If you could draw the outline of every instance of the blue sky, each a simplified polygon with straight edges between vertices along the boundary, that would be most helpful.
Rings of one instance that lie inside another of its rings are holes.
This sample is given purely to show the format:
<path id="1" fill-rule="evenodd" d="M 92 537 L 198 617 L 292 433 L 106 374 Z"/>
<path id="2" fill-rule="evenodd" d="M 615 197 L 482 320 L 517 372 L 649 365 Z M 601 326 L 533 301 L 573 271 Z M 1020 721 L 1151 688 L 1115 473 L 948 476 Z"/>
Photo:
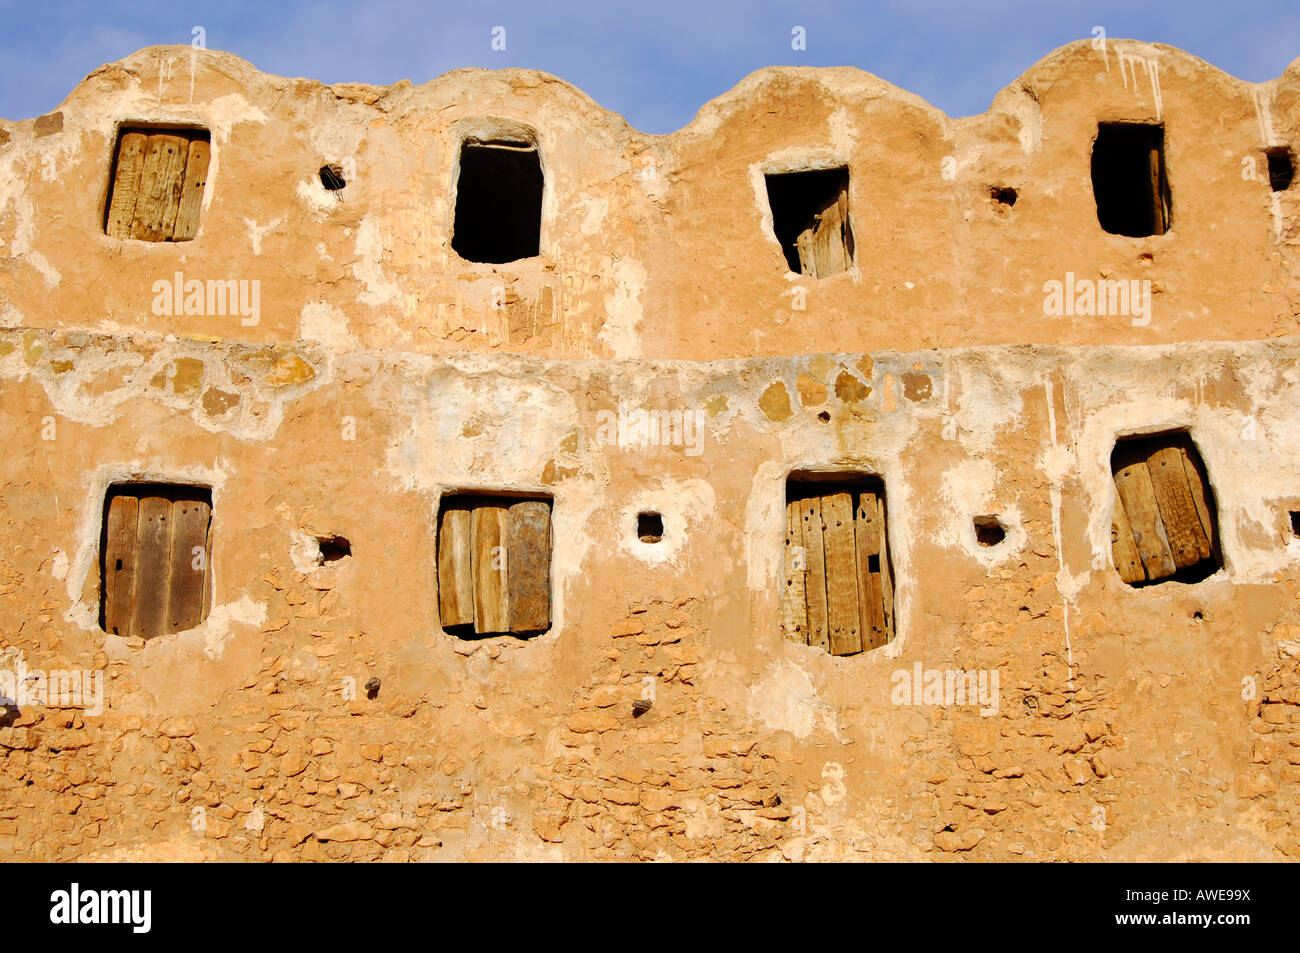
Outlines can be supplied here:
<path id="1" fill-rule="evenodd" d="M 643 131 L 663 133 L 687 124 L 701 106 L 762 65 L 855 65 L 922 96 L 953 116 L 983 112 L 996 93 L 1047 52 L 1102 26 L 1110 37 L 1128 37 L 1177 45 L 1248 81 L 1274 78 L 1300 53 L 1299 0 L 1086 2 L 1082 0 L 990 1 L 980 2 L 808 0 L 712 3 L 707 0 L 535 0 L 531 2 L 379 0 L 355 4 L 317 0 L 211 0 L 201 3 L 155 0 L 119 2 L 0 0 L 0 116 L 16 120 L 49 112 L 89 71 L 147 45 L 190 42 L 193 26 L 203 26 L 208 47 L 236 53 L 266 72 L 331 81 L 423 82 L 451 69 L 469 66 L 537 68 L 566 79 Z M 791 30 L 798 25 L 806 30 L 806 51 L 791 49 Z M 506 50 L 491 49 L 494 26 L 505 27 Z"/>

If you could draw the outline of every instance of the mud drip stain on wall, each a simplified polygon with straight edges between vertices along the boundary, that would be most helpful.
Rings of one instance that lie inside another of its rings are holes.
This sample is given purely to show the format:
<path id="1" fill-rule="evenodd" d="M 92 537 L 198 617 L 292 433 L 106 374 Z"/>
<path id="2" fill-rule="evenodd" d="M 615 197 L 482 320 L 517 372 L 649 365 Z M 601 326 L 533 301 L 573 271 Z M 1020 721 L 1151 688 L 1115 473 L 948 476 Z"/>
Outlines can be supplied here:
<path id="1" fill-rule="evenodd" d="M 1300 859 L 1300 338 L 1300 220 L 1293 180 L 1300 63 L 1265 84 L 1245 84 L 1174 48 L 1111 41 L 1112 58 L 1082 42 L 1052 52 L 999 95 L 985 114 L 957 120 L 857 69 L 768 68 L 751 75 L 672 135 L 644 135 L 561 80 L 536 72 L 459 70 L 420 86 L 326 85 L 264 74 L 226 53 L 153 47 L 91 73 L 50 116 L 0 125 L 0 526 L 0 694 L 0 854 L 20 859 L 1149 859 Z"/>

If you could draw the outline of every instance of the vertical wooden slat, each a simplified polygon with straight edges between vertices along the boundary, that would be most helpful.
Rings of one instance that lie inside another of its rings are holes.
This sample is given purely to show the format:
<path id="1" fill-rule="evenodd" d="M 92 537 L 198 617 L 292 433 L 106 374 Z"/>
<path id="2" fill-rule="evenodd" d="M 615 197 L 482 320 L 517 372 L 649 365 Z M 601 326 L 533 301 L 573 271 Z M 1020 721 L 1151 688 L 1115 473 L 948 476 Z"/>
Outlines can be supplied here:
<path id="1" fill-rule="evenodd" d="M 444 627 L 474 623 L 474 579 L 471 554 L 473 541 L 470 510 L 457 506 L 442 509 L 437 547 L 440 620 Z"/>
<path id="2" fill-rule="evenodd" d="M 1178 445 L 1166 445 L 1156 448 L 1150 455 L 1147 461 L 1157 504 L 1175 563 L 1180 568 L 1187 568 L 1211 557 L 1210 542 L 1205 534 L 1190 488 L 1185 465 L 1183 451 Z"/>
<path id="3" fill-rule="evenodd" d="M 808 614 L 805 588 L 807 557 L 803 550 L 803 534 L 798 501 L 789 501 L 786 506 L 786 539 L 784 587 L 782 593 L 782 618 L 783 630 L 787 638 L 797 643 L 808 644 Z"/>
<path id="4" fill-rule="evenodd" d="M 815 256 L 814 247 L 815 223 L 811 223 L 798 234 L 795 242 L 800 264 L 800 274 L 815 275 Z"/>
<path id="5" fill-rule="evenodd" d="M 1148 580 L 1158 580 L 1173 575 L 1177 568 L 1170 549 L 1156 500 L 1154 488 L 1144 454 L 1140 449 L 1121 445 L 1115 451 L 1115 484 Z"/>
<path id="6" fill-rule="evenodd" d="M 546 631 L 550 626 L 550 525 L 551 511 L 547 503 L 539 500 L 522 500 L 509 506 L 507 526 L 507 626 L 509 631 L 516 634 L 532 634 Z"/>
<path id="7" fill-rule="evenodd" d="M 1164 211 L 1162 182 L 1160 171 L 1160 151 L 1157 147 L 1149 150 L 1149 165 L 1152 201 L 1152 234 L 1161 235 L 1166 232 L 1166 224 Z"/>
<path id="8" fill-rule="evenodd" d="M 1189 437 L 1184 435 L 1180 444 L 1181 451 L 1190 494 L 1197 512 L 1212 556 L 1217 550 L 1216 529 L 1210 502 L 1210 494 L 1208 478 L 1204 468 L 1204 464 Z"/>
<path id="9" fill-rule="evenodd" d="M 133 132 L 122 135 L 119 142 L 114 179 L 112 184 L 105 230 L 110 237 L 124 239 L 130 236 L 142 173 L 145 150 L 148 138 L 145 134 Z"/>
<path id="10" fill-rule="evenodd" d="M 211 507 L 205 501 L 190 499 L 178 499 L 172 502 L 171 519 L 170 568 L 168 586 L 167 621 L 166 632 L 182 632 L 203 622 L 204 594 L 209 556 L 206 550 Z M 200 550 L 201 558 L 196 558 L 195 548 Z"/>
<path id="11" fill-rule="evenodd" d="M 888 546 L 888 528 L 885 498 L 882 491 L 876 498 L 877 517 L 880 530 L 879 580 L 883 598 L 886 630 L 886 643 L 893 640 L 896 628 L 895 604 Z"/>
<path id="12" fill-rule="evenodd" d="M 849 217 L 849 202 L 847 184 L 841 190 L 838 197 L 838 204 L 840 224 L 840 241 L 843 257 L 843 267 L 846 271 L 853 263 L 853 241 Z"/>
<path id="13" fill-rule="evenodd" d="M 822 508 L 830 652 L 835 655 L 853 654 L 862 651 L 860 611 L 858 597 L 859 586 L 854 525 L 854 510 L 850 493 L 843 491 L 826 494 L 822 500 Z"/>
<path id="14" fill-rule="evenodd" d="M 474 581 L 475 633 L 502 633 L 508 631 L 508 613 L 506 575 L 508 567 L 508 553 L 506 549 L 507 511 L 505 507 L 496 505 L 482 505 L 473 510 L 472 570 Z"/>
<path id="15" fill-rule="evenodd" d="M 139 507 L 134 612 L 130 634 L 148 639 L 165 633 L 171 551 L 171 501 L 158 495 L 140 498 Z"/>
<path id="16" fill-rule="evenodd" d="M 843 226 L 839 196 L 838 194 L 818 212 L 818 276 L 823 277 L 845 271 L 843 240 L 842 242 Z"/>
<path id="17" fill-rule="evenodd" d="M 200 139 L 193 139 L 189 144 L 188 153 L 181 192 L 172 237 L 176 241 L 190 240 L 195 236 L 198 227 L 210 156 L 210 143 Z"/>
<path id="18" fill-rule="evenodd" d="M 829 650 L 828 614 L 821 506 L 820 496 L 809 496 L 799 502 L 807 567 L 806 580 L 806 591 L 808 614 L 808 644 Z"/>
<path id="19" fill-rule="evenodd" d="M 150 135 L 145 150 L 143 166 L 131 233 L 131 238 L 152 241 L 164 241 L 171 237 L 183 187 L 185 168 L 188 157 L 188 141 L 183 137 L 165 134 Z"/>
<path id="20" fill-rule="evenodd" d="M 203 545 L 207 556 L 207 563 L 203 582 L 201 619 L 206 620 L 211 610 L 214 579 L 212 540 L 212 519 L 209 518 Z"/>
<path id="21" fill-rule="evenodd" d="M 885 644 L 888 639 L 884 595 L 880 570 L 880 554 L 883 535 L 883 527 L 875 493 L 865 490 L 860 493 L 856 512 L 855 527 L 863 648 L 870 649 Z"/>
<path id="22" fill-rule="evenodd" d="M 1122 501 L 1117 495 L 1113 510 L 1112 521 L 1112 555 L 1115 566 L 1122 580 L 1130 585 L 1146 579 L 1142 563 Z"/>
<path id="23" fill-rule="evenodd" d="M 124 636 L 130 635 L 134 604 L 136 551 L 138 527 L 138 502 L 135 497 L 118 495 L 111 500 L 107 517 L 103 586 L 105 604 L 104 613 L 104 627 L 106 632 Z"/>

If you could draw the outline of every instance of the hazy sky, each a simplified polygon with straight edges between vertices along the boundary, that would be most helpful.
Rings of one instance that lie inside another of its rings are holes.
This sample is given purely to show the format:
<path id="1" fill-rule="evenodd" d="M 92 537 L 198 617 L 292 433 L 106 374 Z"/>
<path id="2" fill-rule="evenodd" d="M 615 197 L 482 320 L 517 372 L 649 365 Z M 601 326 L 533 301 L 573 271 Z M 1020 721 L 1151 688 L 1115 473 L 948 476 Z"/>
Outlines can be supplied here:
<path id="1" fill-rule="evenodd" d="M 1103 26 L 1108 35 L 1177 45 L 1248 81 L 1275 78 L 1300 52 L 1300 0 L 1218 0 L 1091 2 L 1080 0 L 940 2 L 936 0 L 736 2 L 700 0 L 535 0 L 531 2 L 379 0 L 363 4 L 301 0 L 209 0 L 203 3 L 157 0 L 119 2 L 0 0 L 0 116 L 16 120 L 50 112 L 84 75 L 145 45 L 190 42 L 194 26 L 204 27 L 207 47 L 237 53 L 264 71 L 331 82 L 423 82 L 451 69 L 469 66 L 537 68 L 568 80 L 645 132 L 667 132 L 686 124 L 702 105 L 762 65 L 855 65 L 920 95 L 953 116 L 983 112 L 997 92 L 1050 50 Z M 791 49 L 793 27 L 806 30 L 806 51 Z M 505 51 L 492 50 L 493 27 L 505 28 Z"/>

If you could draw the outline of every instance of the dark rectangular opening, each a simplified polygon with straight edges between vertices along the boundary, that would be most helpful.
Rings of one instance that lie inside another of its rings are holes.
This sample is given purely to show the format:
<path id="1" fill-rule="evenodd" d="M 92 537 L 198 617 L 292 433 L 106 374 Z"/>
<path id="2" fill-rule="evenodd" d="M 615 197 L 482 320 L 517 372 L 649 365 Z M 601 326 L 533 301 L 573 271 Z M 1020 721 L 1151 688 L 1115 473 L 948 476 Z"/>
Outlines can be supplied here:
<path id="1" fill-rule="evenodd" d="M 106 633 L 148 639 L 193 628 L 206 619 L 211 605 L 211 574 L 210 541 L 212 497 L 210 488 L 175 484 L 127 483 L 110 486 L 105 496 L 100 543 L 100 626 Z"/>
<path id="2" fill-rule="evenodd" d="M 1271 189 L 1276 192 L 1288 190 L 1293 180 L 1295 169 L 1295 159 L 1294 154 L 1290 148 L 1285 146 L 1266 148 L 1265 153 L 1267 160 L 1270 185 Z"/>
<path id="3" fill-rule="evenodd" d="M 322 565 L 336 562 L 352 555 L 350 542 L 347 538 L 337 535 L 318 537 L 316 539 L 320 555 L 318 562 Z"/>
<path id="4" fill-rule="evenodd" d="M 645 543 L 658 543 L 662 541 L 664 531 L 662 515 L 656 512 L 642 512 L 637 515 L 637 527 L 638 539 Z"/>
<path id="5" fill-rule="evenodd" d="M 992 515 L 982 515 L 974 518 L 973 523 L 976 539 L 979 545 L 986 547 L 993 547 L 1001 544 L 1006 539 L 1006 530 L 999 519 Z"/>
<path id="6" fill-rule="evenodd" d="M 852 266 L 854 258 L 854 241 L 849 219 L 848 194 L 849 176 L 847 167 L 830 169 L 772 174 L 764 176 L 773 220 L 773 229 L 791 271 L 816 277 L 823 277 L 845 271 Z"/>
<path id="7" fill-rule="evenodd" d="M 466 140 L 462 147 L 457 185 L 452 247 L 460 257 L 472 262 L 505 263 L 539 255 L 543 178 L 537 146 L 522 142 Z"/>
<path id="8" fill-rule="evenodd" d="M 1092 152 L 1091 173 L 1099 223 L 1106 232 L 1133 237 L 1141 237 L 1164 234 L 1171 226 L 1171 204 L 1164 157 L 1164 127 L 1158 124 L 1132 123 L 1100 123 Z"/>

